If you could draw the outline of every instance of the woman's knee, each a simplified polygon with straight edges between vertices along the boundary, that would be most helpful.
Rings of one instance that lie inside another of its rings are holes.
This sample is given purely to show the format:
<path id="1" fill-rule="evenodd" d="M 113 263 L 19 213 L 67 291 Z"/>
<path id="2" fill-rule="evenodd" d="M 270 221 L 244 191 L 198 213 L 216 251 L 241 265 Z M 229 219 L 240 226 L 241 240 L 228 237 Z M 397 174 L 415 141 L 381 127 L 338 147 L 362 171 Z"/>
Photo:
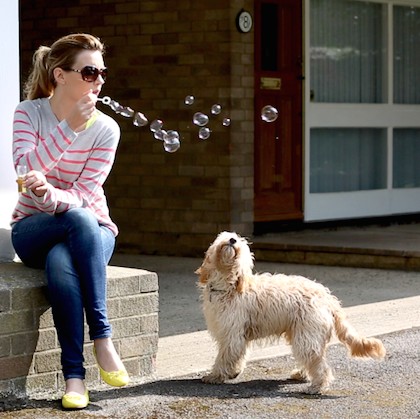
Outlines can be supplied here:
<path id="1" fill-rule="evenodd" d="M 98 229 L 99 224 L 93 213 L 88 210 L 84 208 L 73 208 L 58 216 L 65 218 L 64 219 L 70 223 L 73 228 L 80 229 L 84 231 L 92 229 Z"/>

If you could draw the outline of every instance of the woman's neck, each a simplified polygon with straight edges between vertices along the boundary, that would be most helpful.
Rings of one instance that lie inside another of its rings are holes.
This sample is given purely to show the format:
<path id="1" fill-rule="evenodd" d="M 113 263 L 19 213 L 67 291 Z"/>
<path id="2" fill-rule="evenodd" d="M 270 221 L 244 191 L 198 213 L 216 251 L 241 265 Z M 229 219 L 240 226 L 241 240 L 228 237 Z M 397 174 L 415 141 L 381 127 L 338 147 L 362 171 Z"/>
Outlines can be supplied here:
<path id="1" fill-rule="evenodd" d="M 67 97 L 63 95 L 56 91 L 50 99 L 50 105 L 53 112 L 57 118 L 60 122 L 65 119 L 66 119 L 75 104 Z"/>

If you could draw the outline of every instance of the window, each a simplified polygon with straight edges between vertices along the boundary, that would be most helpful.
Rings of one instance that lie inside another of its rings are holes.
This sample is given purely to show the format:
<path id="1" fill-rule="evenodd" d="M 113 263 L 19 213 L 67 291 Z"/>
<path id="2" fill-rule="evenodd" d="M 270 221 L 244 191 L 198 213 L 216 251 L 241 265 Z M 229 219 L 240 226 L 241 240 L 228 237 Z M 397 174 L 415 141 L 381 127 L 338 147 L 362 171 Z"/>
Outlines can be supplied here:
<path id="1" fill-rule="evenodd" d="M 420 129 L 394 129 L 393 142 L 393 188 L 409 188 L 420 187 Z"/>
<path id="2" fill-rule="evenodd" d="M 383 50 L 383 14 L 384 6 L 378 3 L 354 1 L 328 0 L 311 0 L 311 7 L 310 46 L 311 90 L 314 102 L 357 103 L 379 103 L 384 101 L 382 73 L 386 56 Z"/>
<path id="3" fill-rule="evenodd" d="M 387 160 L 386 145 L 386 131 L 382 129 L 332 128 L 311 129 L 310 168 L 310 193 L 338 192 L 368 190 L 386 188 L 386 166 Z"/>
<path id="4" fill-rule="evenodd" d="M 412 7 L 394 6 L 393 10 L 394 20 L 394 92 L 394 103 L 403 104 L 420 104 L 420 8 Z"/>

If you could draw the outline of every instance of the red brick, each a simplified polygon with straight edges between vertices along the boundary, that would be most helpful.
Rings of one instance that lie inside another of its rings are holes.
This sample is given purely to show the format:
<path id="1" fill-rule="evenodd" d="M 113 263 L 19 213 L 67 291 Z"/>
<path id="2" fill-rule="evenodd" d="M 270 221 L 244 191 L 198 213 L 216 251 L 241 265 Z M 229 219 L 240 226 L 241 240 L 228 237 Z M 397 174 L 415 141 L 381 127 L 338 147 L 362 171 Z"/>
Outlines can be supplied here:
<path id="1" fill-rule="evenodd" d="M 24 355 L 23 356 L 19 356 L 11 358 L 4 358 L 0 359 L 0 380 L 8 379 L 18 377 L 24 377 L 28 375 L 32 360 L 32 355 Z"/>
<path id="2" fill-rule="evenodd" d="M 149 24 L 142 24 L 141 27 L 141 33 L 144 34 L 151 34 L 164 33 L 165 31 L 165 25 L 162 23 L 153 23 Z"/>
<path id="3" fill-rule="evenodd" d="M 57 19 L 56 23 L 57 27 L 66 28 L 72 28 L 77 27 L 79 22 L 77 17 L 72 17 L 68 18 L 61 18 Z"/>
<path id="4" fill-rule="evenodd" d="M 67 8 L 67 13 L 69 17 L 80 16 L 84 16 L 88 14 L 90 14 L 90 7 L 88 6 L 84 6 L 82 7 L 71 7 Z"/>

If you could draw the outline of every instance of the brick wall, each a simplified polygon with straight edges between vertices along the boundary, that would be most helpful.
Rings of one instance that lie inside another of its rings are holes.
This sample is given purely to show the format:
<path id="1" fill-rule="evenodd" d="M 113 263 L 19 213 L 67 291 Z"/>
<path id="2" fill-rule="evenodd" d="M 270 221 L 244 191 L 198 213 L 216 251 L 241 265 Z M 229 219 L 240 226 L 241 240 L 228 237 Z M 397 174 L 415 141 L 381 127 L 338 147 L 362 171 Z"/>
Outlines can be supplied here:
<path id="1" fill-rule="evenodd" d="M 234 230 L 242 234 L 251 234 L 253 229 L 253 137 L 254 133 L 253 44 L 253 32 L 241 34 L 236 30 L 235 19 L 241 7 L 253 12 L 253 0 L 112 1 L 108 0 L 74 0 L 54 5 L 44 0 L 21 0 L 21 36 L 23 81 L 27 75 L 33 51 L 41 44 L 50 45 L 54 39 L 71 32 L 90 32 L 102 38 L 107 46 L 106 64 L 109 68 L 109 78 L 102 92 L 124 105 L 141 111 L 151 120 L 158 118 L 164 120 L 164 129 L 178 130 L 181 136 L 181 149 L 173 154 L 164 152 L 160 141 L 154 139 L 148 127 L 138 128 L 103 105 L 98 105 L 101 110 L 112 115 L 121 125 L 123 132 L 115 166 L 105 186 L 113 218 L 120 228 L 117 251 L 201 256 L 216 234 L 222 230 Z M 191 122 L 192 116 L 198 110 L 211 116 L 209 126 L 213 132 L 208 140 L 202 141 L 197 136 L 198 128 Z M 210 115 L 210 107 L 216 103 L 223 105 L 222 113 L 216 117 Z M 197 98 L 192 106 L 184 105 L 184 99 L 189 93 Z M 231 117 L 231 127 L 223 127 L 221 121 L 223 117 Z"/>
<path id="2" fill-rule="evenodd" d="M 19 263 L 0 263 L 0 397 L 19 397 L 44 394 L 52 395 L 61 394 L 64 387 L 60 358 L 61 352 L 48 300 L 45 275 L 44 271 L 31 269 Z M 156 274 L 142 270 L 116 267 L 107 267 L 108 289 L 108 314 L 113 332 L 113 342 L 128 371 L 132 382 L 140 382 L 153 375 L 158 342 L 158 279 Z M 87 386 L 95 390 L 104 386 L 92 352 L 92 344 L 86 327 L 85 335 L 86 339 L 84 351 Z"/>

